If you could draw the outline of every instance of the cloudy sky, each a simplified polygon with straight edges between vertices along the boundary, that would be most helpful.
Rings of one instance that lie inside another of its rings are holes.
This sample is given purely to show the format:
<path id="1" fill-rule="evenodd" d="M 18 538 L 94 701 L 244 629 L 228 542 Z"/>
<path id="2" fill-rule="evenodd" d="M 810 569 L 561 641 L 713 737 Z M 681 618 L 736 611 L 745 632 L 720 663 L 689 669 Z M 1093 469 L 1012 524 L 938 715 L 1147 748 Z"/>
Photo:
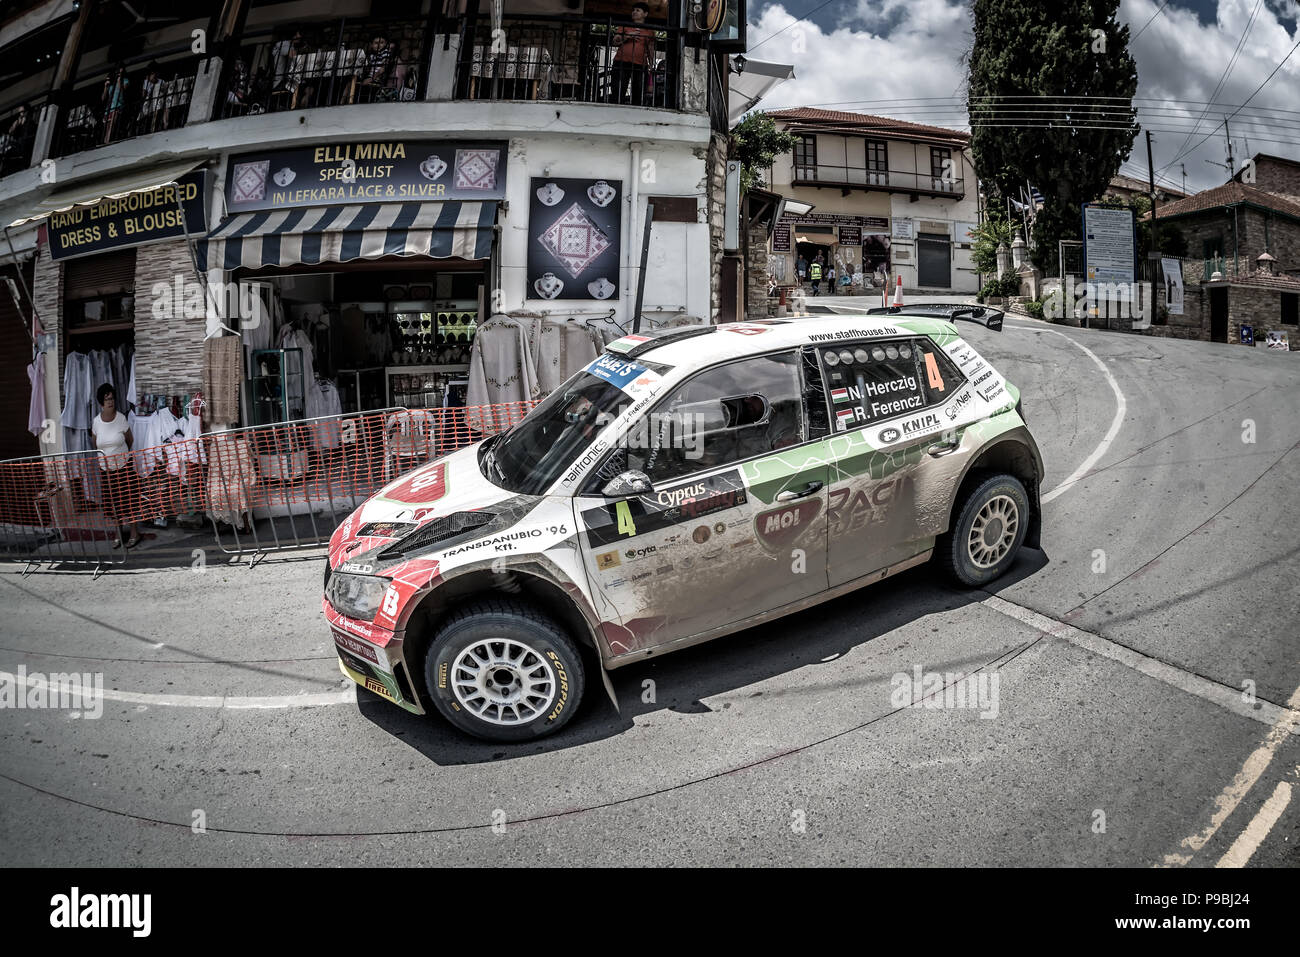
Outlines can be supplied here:
<path id="1" fill-rule="evenodd" d="M 1300 2 L 1289 0 L 1121 0 L 1119 19 L 1130 24 L 1130 51 L 1138 64 L 1139 123 L 1152 130 L 1157 180 L 1181 189 L 1185 172 L 1188 191 L 1218 185 L 1227 179 L 1226 156 L 1223 116 L 1250 102 L 1228 122 L 1237 166 L 1250 154 L 1267 153 L 1300 160 L 1300 50 L 1291 52 L 1300 40 Z M 752 57 L 794 64 L 797 78 L 776 88 L 762 105 L 768 109 L 807 105 L 884 115 L 967 130 L 964 56 L 972 42 L 970 3 L 949 0 L 750 0 L 749 45 Z M 1142 134 L 1121 172 L 1146 179 L 1147 166 Z M 1254 92 L 1288 54 L 1292 54 L 1262 90 Z"/>

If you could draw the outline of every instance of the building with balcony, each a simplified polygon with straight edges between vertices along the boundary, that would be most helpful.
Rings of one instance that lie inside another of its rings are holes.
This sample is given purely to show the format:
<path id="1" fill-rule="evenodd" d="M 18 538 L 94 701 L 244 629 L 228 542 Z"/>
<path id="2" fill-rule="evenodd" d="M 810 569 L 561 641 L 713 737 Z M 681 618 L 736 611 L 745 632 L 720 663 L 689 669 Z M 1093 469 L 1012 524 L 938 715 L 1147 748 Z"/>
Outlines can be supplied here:
<path id="1" fill-rule="evenodd" d="M 528 322 L 562 317 L 614 336 L 631 327 L 638 296 L 647 323 L 718 315 L 722 211 L 729 53 L 743 49 L 743 28 L 708 33 L 682 3 L 647 0 L 648 14 L 616 0 L 350 0 L 323 4 L 262 0 L 16 0 L 0 10 L 0 222 L 7 223 L 0 261 L 16 292 L 0 308 L 17 311 L 0 332 L 0 352 L 20 359 L 0 369 L 0 381 L 26 383 L 22 368 L 36 347 L 44 357 L 47 415 L 60 420 L 70 356 L 132 355 L 138 404 L 197 393 L 210 378 L 213 342 L 241 336 L 239 412 L 216 421 L 251 424 L 311 413 L 312 372 L 334 382 L 344 411 L 462 401 L 478 326 L 507 313 Z M 0 438 L 0 458 L 37 450 L 16 413 Z M 67 429 L 53 429 L 43 451 L 69 446 Z M 728 23 L 744 23 L 744 0 L 730 0 Z M 310 344 L 311 367 L 289 350 Z M 488 370 L 488 380 L 511 378 L 505 366 Z"/>
<path id="2" fill-rule="evenodd" d="M 971 260 L 969 231 L 978 223 L 978 193 L 967 133 L 872 115 L 811 108 L 798 108 L 768 113 L 780 128 L 799 137 L 793 152 L 778 158 L 768 178 L 772 190 L 791 200 L 814 205 L 813 211 L 803 217 L 785 216 L 774 230 L 769 267 L 778 283 L 796 283 L 799 260 L 834 265 L 841 279 L 847 268 L 865 274 L 865 286 L 881 287 L 901 275 L 905 289 L 952 293 L 977 292 L 979 283 Z"/>

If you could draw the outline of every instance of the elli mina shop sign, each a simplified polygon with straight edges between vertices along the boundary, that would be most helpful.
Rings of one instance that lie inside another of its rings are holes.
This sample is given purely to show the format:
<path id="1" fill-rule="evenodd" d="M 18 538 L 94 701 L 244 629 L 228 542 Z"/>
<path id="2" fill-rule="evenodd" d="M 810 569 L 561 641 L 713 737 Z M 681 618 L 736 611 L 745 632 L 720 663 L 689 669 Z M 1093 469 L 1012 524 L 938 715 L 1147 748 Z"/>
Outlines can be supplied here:
<path id="1" fill-rule="evenodd" d="M 59 261 L 96 253 L 190 235 L 195 238 L 203 236 L 207 228 L 207 173 L 199 169 L 180 177 L 175 184 L 103 199 L 93 204 L 76 206 L 49 214 L 47 232 L 52 260 Z"/>
<path id="2" fill-rule="evenodd" d="M 504 198 L 506 171 L 506 144 L 502 142 L 456 142 L 417 140 L 323 144 L 234 156 L 229 160 L 226 182 L 226 207 L 229 214 L 266 210 L 279 210 L 325 205 L 496 200 Z"/>

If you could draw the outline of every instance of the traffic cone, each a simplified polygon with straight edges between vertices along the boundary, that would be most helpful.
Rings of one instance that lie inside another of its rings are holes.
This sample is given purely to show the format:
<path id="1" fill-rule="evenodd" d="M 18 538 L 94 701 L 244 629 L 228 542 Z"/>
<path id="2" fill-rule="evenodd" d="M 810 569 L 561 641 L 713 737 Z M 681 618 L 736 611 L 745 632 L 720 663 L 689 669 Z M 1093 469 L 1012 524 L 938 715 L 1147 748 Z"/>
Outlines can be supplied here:
<path id="1" fill-rule="evenodd" d="M 897 278 L 896 290 L 893 305 L 899 307 L 903 306 L 903 279 L 902 281 L 901 273 Z"/>

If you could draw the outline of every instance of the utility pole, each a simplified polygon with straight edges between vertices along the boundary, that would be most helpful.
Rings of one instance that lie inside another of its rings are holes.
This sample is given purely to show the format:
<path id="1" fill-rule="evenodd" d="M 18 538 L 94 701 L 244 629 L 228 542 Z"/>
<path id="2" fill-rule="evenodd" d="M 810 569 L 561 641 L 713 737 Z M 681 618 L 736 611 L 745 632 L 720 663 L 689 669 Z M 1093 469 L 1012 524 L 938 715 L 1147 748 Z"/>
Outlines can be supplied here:
<path id="1" fill-rule="evenodd" d="M 1151 243 L 1149 251 L 1149 258 L 1154 258 L 1159 251 L 1157 236 L 1157 218 L 1153 160 L 1152 155 L 1151 131 L 1146 130 L 1146 140 L 1148 156 L 1149 184 L 1149 192 L 1151 203 Z"/>
<path id="2" fill-rule="evenodd" d="M 1227 142 L 1227 155 L 1230 178 L 1234 177 L 1236 173 L 1235 164 L 1232 149 L 1232 144 L 1228 124 L 1228 118 L 1225 114 L 1225 138 Z"/>
<path id="3" fill-rule="evenodd" d="M 1180 163 L 1182 174 L 1182 191 L 1185 197 L 1186 195 L 1186 174 L 1185 163 Z"/>

